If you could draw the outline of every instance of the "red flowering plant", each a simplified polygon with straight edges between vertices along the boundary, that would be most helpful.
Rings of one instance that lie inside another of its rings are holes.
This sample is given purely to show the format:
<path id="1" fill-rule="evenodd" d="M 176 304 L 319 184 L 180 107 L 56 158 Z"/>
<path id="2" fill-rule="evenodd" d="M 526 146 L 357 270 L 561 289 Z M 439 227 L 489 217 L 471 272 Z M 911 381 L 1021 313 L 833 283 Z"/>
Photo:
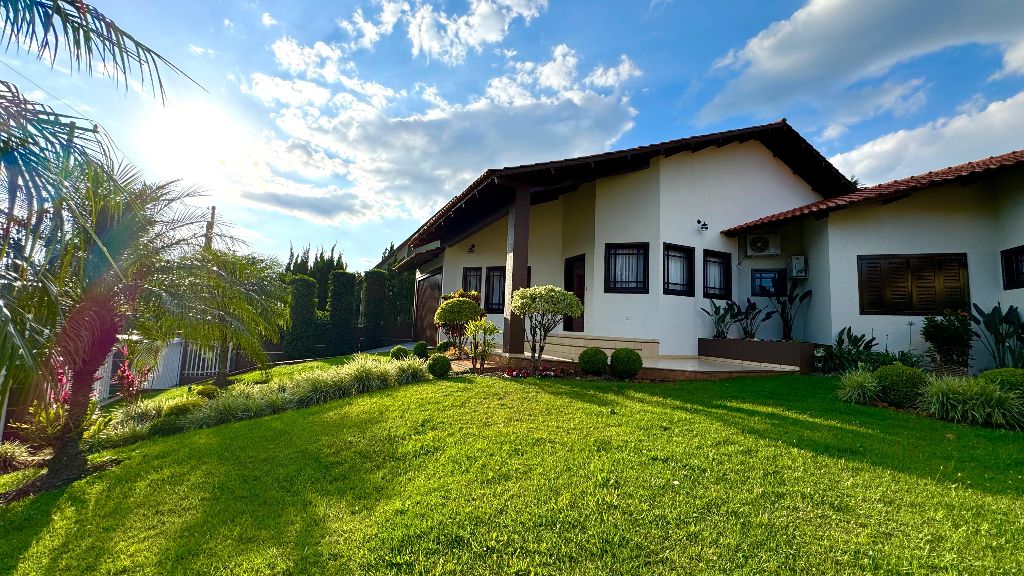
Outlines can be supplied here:
<path id="1" fill-rule="evenodd" d="M 131 367 L 131 362 L 128 357 L 126 348 L 119 349 L 125 356 L 124 360 L 116 373 L 112 379 L 112 383 L 119 388 L 121 397 L 127 402 L 131 402 L 137 399 L 148 378 L 149 368 L 144 368 L 136 374 Z"/>
<path id="2" fill-rule="evenodd" d="M 504 376 L 510 378 L 528 378 L 532 377 L 545 378 L 561 378 L 571 376 L 571 372 L 563 368 L 558 368 L 542 366 L 535 372 L 528 368 L 507 368 L 504 372 Z"/>

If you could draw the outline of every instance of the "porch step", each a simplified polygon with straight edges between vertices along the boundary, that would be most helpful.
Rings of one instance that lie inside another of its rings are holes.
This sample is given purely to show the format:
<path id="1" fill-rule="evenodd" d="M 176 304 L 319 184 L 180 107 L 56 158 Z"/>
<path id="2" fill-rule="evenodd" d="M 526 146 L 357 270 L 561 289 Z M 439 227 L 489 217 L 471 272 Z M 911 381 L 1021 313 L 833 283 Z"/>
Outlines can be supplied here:
<path id="1" fill-rule="evenodd" d="M 575 360 L 584 349 L 591 347 L 598 347 L 610 355 L 615 350 L 621 348 L 629 348 L 638 352 L 643 359 L 655 358 L 659 356 L 660 344 L 658 340 L 621 337 L 613 337 L 571 333 L 559 333 L 548 336 L 544 355 Z M 529 349 L 528 341 L 525 349 Z"/>

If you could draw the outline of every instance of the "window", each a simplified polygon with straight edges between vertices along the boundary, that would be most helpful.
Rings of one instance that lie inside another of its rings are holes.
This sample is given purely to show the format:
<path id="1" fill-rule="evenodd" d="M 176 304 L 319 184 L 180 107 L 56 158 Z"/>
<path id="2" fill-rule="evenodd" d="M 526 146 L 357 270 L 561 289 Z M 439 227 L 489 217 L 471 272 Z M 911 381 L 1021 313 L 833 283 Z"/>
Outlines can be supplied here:
<path id="1" fill-rule="evenodd" d="M 481 293 L 482 271 L 480 267 L 463 267 L 462 290 Z"/>
<path id="2" fill-rule="evenodd" d="M 703 271 L 704 283 L 703 294 L 705 298 L 714 299 L 731 299 L 732 295 L 731 260 L 731 254 L 712 250 L 703 250 Z"/>
<path id="3" fill-rule="evenodd" d="M 967 261 L 966 254 L 916 254 L 912 255 L 880 255 L 858 256 L 858 274 L 860 314 L 919 315 L 940 314 L 946 310 L 966 310 L 969 303 Z"/>
<path id="4" fill-rule="evenodd" d="M 663 268 L 663 293 L 669 295 L 694 296 L 694 248 L 666 243 L 664 247 Z"/>
<path id="5" fill-rule="evenodd" d="M 779 297 L 787 295 L 787 289 L 786 285 L 787 273 L 785 269 L 753 269 L 751 272 L 751 295 L 765 297 Z"/>
<path id="6" fill-rule="evenodd" d="M 505 266 L 499 267 L 488 267 L 486 270 L 486 285 L 484 307 L 486 312 L 496 314 L 504 312 L 505 298 Z"/>
<path id="7" fill-rule="evenodd" d="M 605 293 L 648 293 L 649 271 L 648 267 L 649 243 L 630 243 L 628 244 L 606 244 L 605 255 Z"/>
<path id="8" fill-rule="evenodd" d="M 1024 246 L 1019 246 L 1014 248 L 1001 251 L 1001 256 L 1003 275 L 1003 286 L 1004 290 L 1008 290 L 1024 288 Z"/>

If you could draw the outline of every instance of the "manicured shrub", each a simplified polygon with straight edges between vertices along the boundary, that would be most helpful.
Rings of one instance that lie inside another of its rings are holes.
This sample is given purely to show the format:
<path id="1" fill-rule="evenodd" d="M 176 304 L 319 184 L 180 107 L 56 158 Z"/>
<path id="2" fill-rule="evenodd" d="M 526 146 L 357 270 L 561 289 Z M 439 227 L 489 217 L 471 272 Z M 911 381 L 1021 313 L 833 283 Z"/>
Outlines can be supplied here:
<path id="1" fill-rule="evenodd" d="M 878 382 L 872 373 L 865 370 L 855 370 L 844 373 L 840 378 L 840 383 L 837 393 L 840 399 L 846 402 L 858 404 L 867 404 L 878 399 L 878 391 L 879 387 Z"/>
<path id="2" fill-rule="evenodd" d="M 354 273 L 337 269 L 330 274 L 330 298 L 328 308 L 328 345 L 334 355 L 349 354 L 357 350 L 358 345 L 357 324 L 359 304 L 358 277 Z"/>
<path id="3" fill-rule="evenodd" d="M 427 364 L 427 368 L 429 372 L 433 377 L 438 379 L 445 378 L 450 374 L 452 365 L 450 360 L 442 354 L 438 354 L 434 353 L 429 359 Z"/>
<path id="4" fill-rule="evenodd" d="M 193 392 L 198 396 L 205 399 L 211 399 L 216 396 L 221 392 L 221 389 L 216 386 L 209 384 L 200 385 L 193 388 Z"/>
<path id="5" fill-rule="evenodd" d="M 397 385 L 408 384 L 428 380 L 430 376 L 428 371 L 426 362 L 419 358 L 411 357 L 405 359 L 392 362 L 391 366 L 393 382 Z"/>
<path id="6" fill-rule="evenodd" d="M 289 308 L 289 317 L 290 327 L 286 333 L 282 344 L 285 357 L 291 359 L 303 359 L 315 357 L 315 347 L 318 337 L 317 325 L 318 321 L 316 302 L 317 285 L 315 280 L 309 277 L 299 275 L 293 277 L 290 282 L 290 290 L 291 298 Z"/>
<path id="7" fill-rule="evenodd" d="M 484 312 L 478 303 L 466 298 L 454 298 L 442 302 L 435 313 L 434 321 L 444 332 L 447 337 L 451 340 L 455 350 L 460 352 L 466 347 L 466 328 L 469 323 L 482 317 Z"/>
<path id="8" fill-rule="evenodd" d="M 643 365 L 642 359 L 639 353 L 632 349 L 628 348 L 621 348 L 614 351 L 610 360 L 610 370 L 612 374 L 618 378 L 625 379 L 630 379 L 636 377 Z"/>
<path id="9" fill-rule="evenodd" d="M 393 375 L 389 365 L 391 361 L 367 355 L 358 355 L 342 366 L 342 375 L 351 385 L 355 393 L 369 392 L 393 386 Z"/>
<path id="10" fill-rule="evenodd" d="M 182 417 L 182 427 L 188 429 L 205 428 L 226 423 L 259 417 L 280 412 L 291 406 L 281 388 L 274 386 L 263 386 L 234 386 L 226 390 L 197 409 Z"/>
<path id="11" fill-rule="evenodd" d="M 878 384 L 878 392 L 880 400 L 898 408 L 910 408 L 916 405 L 923 389 L 927 382 L 927 377 L 924 372 L 918 369 L 896 364 L 877 368 L 873 374 Z"/>
<path id="12" fill-rule="evenodd" d="M 578 361 L 579 367 L 582 372 L 589 375 L 602 375 L 607 371 L 608 365 L 608 356 L 601 348 L 591 347 L 582 351 L 579 356 Z"/>
<path id="13" fill-rule="evenodd" d="M 1017 393 L 1006 390 L 987 379 L 962 377 L 936 377 L 929 380 L 922 391 L 919 408 L 941 419 L 959 423 L 1020 429 L 1024 424 L 1024 401 Z"/>
<path id="14" fill-rule="evenodd" d="M 1002 389 L 1015 392 L 1020 395 L 1024 396 L 1024 369 L 1020 368 L 997 368 L 981 373 L 980 377 L 1001 387 Z"/>
<path id="15" fill-rule="evenodd" d="M 417 341 L 413 347 L 412 351 L 415 356 L 421 359 L 425 359 L 428 357 L 429 349 L 428 344 L 424 341 Z"/>
<path id="16" fill-rule="evenodd" d="M 400 345 L 397 346 L 393 347 L 389 354 L 390 358 L 394 360 L 400 360 L 404 359 L 412 353 L 408 349 Z"/>
<path id="17" fill-rule="evenodd" d="M 363 340 L 363 349 L 370 349 L 380 346 L 383 339 L 383 329 L 386 310 L 386 302 L 388 287 L 388 277 L 385 271 L 377 269 L 366 271 L 363 277 L 362 304 L 361 318 L 364 329 Z"/>
<path id="18" fill-rule="evenodd" d="M 312 406 L 352 395 L 355 391 L 351 381 L 345 375 L 343 366 L 336 366 L 303 371 L 287 381 L 285 385 L 290 404 L 296 407 Z"/>
<path id="19" fill-rule="evenodd" d="M 453 345 L 450 340 L 443 340 L 438 343 L 436 348 L 436 352 L 443 354 L 449 350 Z"/>
<path id="20" fill-rule="evenodd" d="M 538 371 L 548 335 L 567 317 L 577 318 L 583 314 L 583 304 L 575 294 L 562 288 L 551 285 L 540 285 L 515 290 L 512 295 L 510 308 L 513 313 L 522 316 L 527 326 L 527 334 L 530 344 L 532 368 L 534 372 Z"/>
<path id="21" fill-rule="evenodd" d="M 16 471 L 30 466 L 34 464 L 34 459 L 26 444 L 16 441 L 5 441 L 0 444 L 0 474 Z"/>

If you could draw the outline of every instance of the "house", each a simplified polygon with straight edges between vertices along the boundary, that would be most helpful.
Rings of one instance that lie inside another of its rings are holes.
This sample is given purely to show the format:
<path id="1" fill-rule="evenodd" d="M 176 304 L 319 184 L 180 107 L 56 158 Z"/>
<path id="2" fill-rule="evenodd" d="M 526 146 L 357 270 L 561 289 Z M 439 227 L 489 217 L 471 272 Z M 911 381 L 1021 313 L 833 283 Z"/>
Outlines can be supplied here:
<path id="1" fill-rule="evenodd" d="M 524 323 L 507 309 L 512 290 L 532 284 L 554 284 L 575 292 L 584 303 L 584 316 L 569 321 L 550 339 L 549 354 L 571 360 L 583 346 L 634 347 L 648 360 L 696 358 L 698 338 L 712 335 L 712 322 L 701 310 L 711 299 L 764 300 L 797 276 L 814 295 L 797 320 L 796 339 L 828 343 L 843 326 L 874 335 L 892 349 L 923 348 L 918 333 L 922 316 L 971 302 L 1024 304 L 1024 235 L 1024 151 L 859 190 L 784 120 L 774 123 L 686 138 L 614 152 L 487 171 L 429 219 L 400 246 L 400 269 L 417 270 L 416 338 L 437 338 L 431 321 L 442 294 L 461 288 L 480 291 L 488 317 L 503 329 L 502 350 L 512 355 L 524 352 Z M 758 333 L 761 338 L 779 337 L 779 325 L 773 320 Z"/>

